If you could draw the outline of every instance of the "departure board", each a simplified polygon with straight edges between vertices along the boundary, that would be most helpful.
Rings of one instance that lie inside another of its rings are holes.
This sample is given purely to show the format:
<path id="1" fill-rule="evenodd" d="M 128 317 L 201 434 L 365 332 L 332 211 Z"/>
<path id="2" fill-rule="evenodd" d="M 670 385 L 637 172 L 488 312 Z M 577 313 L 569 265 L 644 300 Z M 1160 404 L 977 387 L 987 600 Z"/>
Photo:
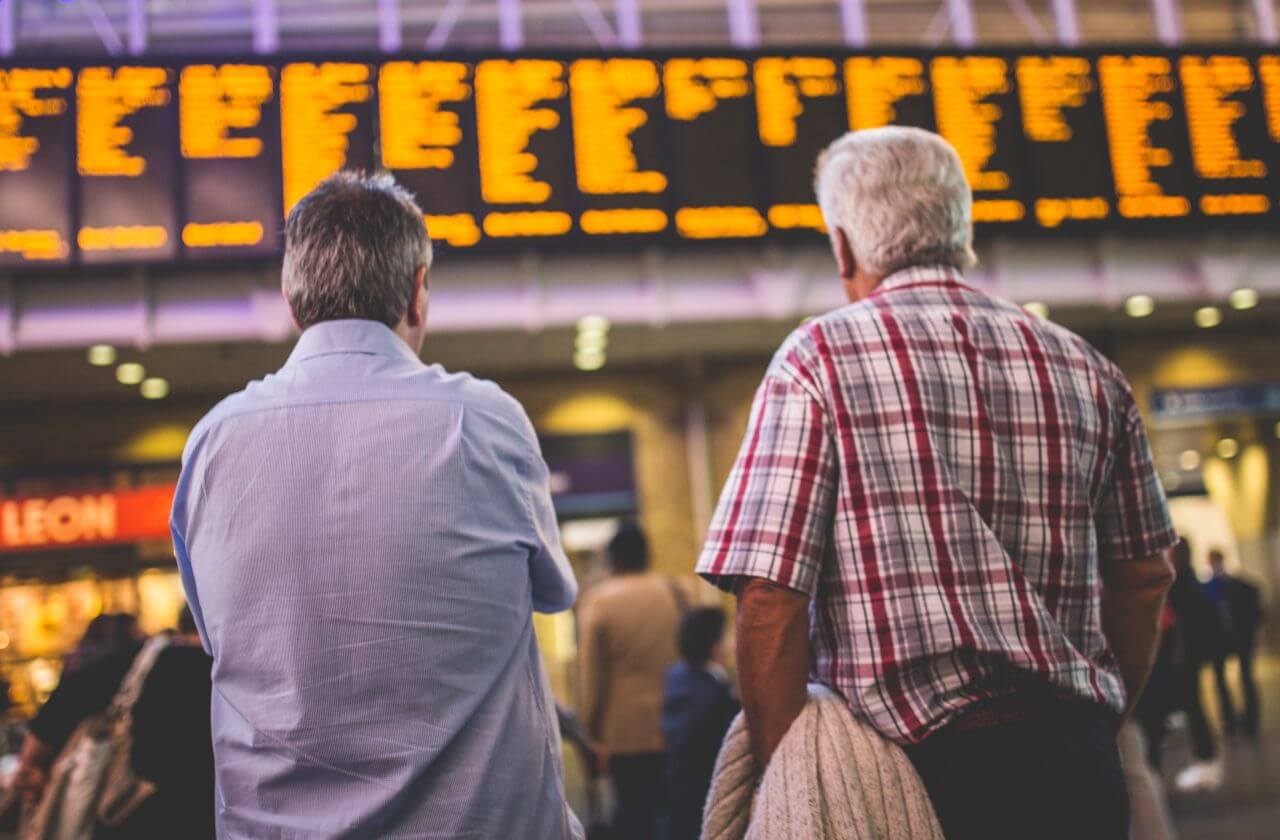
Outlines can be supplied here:
<path id="1" fill-rule="evenodd" d="M 173 259 L 177 253 L 177 203 L 174 188 L 177 152 L 177 126 L 173 70 L 164 67 L 127 65 L 114 67 L 96 66 L 80 69 L 76 84 L 76 163 L 80 188 L 77 244 L 82 262 L 152 261 Z"/>
<path id="2" fill-rule="evenodd" d="M 280 91 L 281 155 L 284 208 L 286 214 L 297 202 L 326 177 L 342 169 L 372 170 L 374 162 L 374 132 L 373 69 L 369 64 L 349 62 L 289 63 L 281 71 Z"/>
<path id="3" fill-rule="evenodd" d="M 750 61 L 742 57 L 668 58 L 664 68 L 665 106 L 669 128 L 676 233 L 684 239 L 730 239 L 762 237 L 769 231 L 753 175 L 757 170 L 752 141 L 757 132 Z M 707 142 L 710 137 L 724 138 L 719 142 Z"/>
<path id="4" fill-rule="evenodd" d="M 565 236 L 573 231 L 574 189 L 573 139 L 570 117 L 567 63 L 549 59 L 482 60 L 476 67 L 476 133 L 478 145 L 481 198 L 487 207 L 481 228 L 485 236 L 494 240 L 535 239 Z"/>
<path id="5" fill-rule="evenodd" d="M 271 254 L 280 248 L 280 198 L 270 188 L 279 165 L 275 69 L 261 64 L 188 65 L 181 70 L 179 81 L 180 146 L 183 162 L 183 210 L 182 242 L 190 256 Z"/>
<path id="6" fill-rule="evenodd" d="M 628 57 L 582 58 L 570 64 L 569 79 L 573 132 L 574 165 L 581 206 L 578 219 L 579 230 L 587 236 L 652 236 L 666 231 L 671 223 L 667 209 L 669 180 L 664 170 L 660 133 L 663 102 L 659 62 L 649 59 Z"/>
<path id="7" fill-rule="evenodd" d="M 1032 211 L 1037 224 L 1047 229 L 1067 224 L 1099 223 L 1112 216 L 1112 179 L 1100 95 L 1090 59 L 1073 55 L 1036 55 L 1016 58 L 1016 74 L 1029 177 L 1035 193 Z"/>
<path id="8" fill-rule="evenodd" d="M 954 145 L 973 193 L 977 235 L 1027 236 L 1062 231 L 1181 231 L 1275 224 L 1280 217 L 1280 53 L 1264 49 L 924 50 L 852 51 L 801 47 L 760 51 L 468 55 L 318 56 L 313 58 L 0 64 L 0 267 L 278 256 L 284 216 L 318 182 L 340 170 L 387 170 L 417 198 L 433 240 L 459 251 L 535 248 L 822 237 L 826 226 L 813 192 L 813 168 L 822 149 L 846 131 L 901 124 L 936 131 Z"/>
<path id="9" fill-rule="evenodd" d="M 759 140 L 762 147 L 764 186 L 769 226 L 776 230 L 826 230 L 812 187 L 815 160 L 823 147 L 846 131 L 847 120 L 840 63 L 831 57 L 815 56 L 762 56 L 755 61 L 754 79 Z"/>
<path id="10" fill-rule="evenodd" d="M 70 257 L 72 236 L 72 178 L 71 166 L 73 71 L 67 67 L 0 69 L 0 257 L 0 265 L 63 263 Z"/>

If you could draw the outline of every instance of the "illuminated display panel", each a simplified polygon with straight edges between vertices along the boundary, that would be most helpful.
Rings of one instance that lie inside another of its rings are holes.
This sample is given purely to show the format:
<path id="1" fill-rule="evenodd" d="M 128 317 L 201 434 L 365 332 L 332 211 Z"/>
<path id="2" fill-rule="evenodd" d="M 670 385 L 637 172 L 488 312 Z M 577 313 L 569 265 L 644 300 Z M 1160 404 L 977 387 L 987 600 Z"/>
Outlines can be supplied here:
<path id="1" fill-rule="evenodd" d="M 651 236 L 666 233 L 671 223 L 668 208 L 669 177 L 664 170 L 659 129 L 662 120 L 663 104 L 660 64 L 652 59 L 626 57 L 582 58 L 570 64 L 569 81 L 573 131 L 574 168 L 579 200 L 578 229 L 587 236 Z"/>
<path id="2" fill-rule="evenodd" d="M 1188 170 L 1190 154 L 1173 56 L 1156 54 L 1106 55 L 1097 58 L 1097 69 L 1103 101 L 1118 214 L 1123 219 L 1176 219 L 1190 216 L 1193 210 L 1192 179 Z"/>
<path id="3" fill-rule="evenodd" d="M 1027 217 L 1027 200 L 1019 181 L 1022 168 L 1019 118 L 1013 68 L 1007 58 L 993 56 L 937 56 L 930 61 L 930 79 L 933 92 L 937 131 L 957 149 L 973 192 L 973 216 L 975 223 L 1018 223 Z"/>
<path id="4" fill-rule="evenodd" d="M 1054 228 L 1064 225 L 1101 222 L 1113 216 L 1112 179 L 1098 83 L 1091 59 L 1076 55 L 1019 56 L 1016 62 L 1023 140 L 1027 153 L 1030 192 L 1035 194 L 1031 215 L 1042 228 Z"/>
<path id="5" fill-rule="evenodd" d="M 1264 50 L 1180 51 L 1153 48 L 1138 52 L 1057 50 L 966 54 L 909 51 L 861 55 L 821 49 L 722 54 L 435 57 L 208 60 L 162 67 L 133 63 L 0 67 L 0 265 L 128 262 L 279 254 L 282 215 L 301 196 L 337 169 L 388 169 L 418 197 L 434 238 L 455 248 L 698 240 L 741 240 L 773 235 L 819 237 L 823 224 L 811 190 L 817 152 L 843 131 L 899 123 L 938 131 L 954 143 L 975 193 L 975 221 L 1014 232 L 1081 226 L 1121 230 L 1143 220 L 1207 225 L 1274 224 L 1280 197 L 1280 54 Z"/>
<path id="6" fill-rule="evenodd" d="M 342 62 L 288 63 L 281 69 L 280 82 L 281 158 L 284 210 L 286 215 L 296 202 L 325 178 L 341 169 L 372 170 L 374 163 L 374 136 L 373 67 L 363 63 Z"/>
<path id="7" fill-rule="evenodd" d="M 476 123 L 481 197 L 485 206 L 481 228 L 487 240 L 561 238 L 573 231 L 574 189 L 573 137 L 570 116 L 567 64 L 554 59 L 488 59 L 478 63 L 475 72 Z"/>
<path id="8" fill-rule="evenodd" d="M 840 61 L 831 57 L 805 56 L 765 56 L 755 60 L 754 73 L 758 134 L 762 149 L 768 222 L 774 230 L 826 231 L 813 192 L 813 171 L 816 157 L 823 148 L 846 131 L 848 121 L 843 94 Z"/>
<path id="9" fill-rule="evenodd" d="M 242 256 L 270 254 L 280 250 L 280 197 L 272 187 L 279 164 L 276 71 L 271 67 L 259 64 L 188 65 L 180 71 L 178 87 L 183 183 L 183 220 L 181 239 L 187 254 L 196 258 L 227 255 Z"/>
<path id="10" fill-rule="evenodd" d="M 176 95 L 173 71 L 165 67 L 126 65 L 117 67 L 93 66 L 80 69 L 76 85 L 77 127 L 76 164 L 80 182 L 80 215 L 77 239 L 80 261 L 88 263 L 173 260 L 178 250 L 176 199 L 174 188 L 177 151 Z"/>
<path id="11" fill-rule="evenodd" d="M 1204 54 L 1180 56 L 1177 60 L 1191 150 L 1192 170 L 1196 178 L 1198 211 L 1205 217 L 1233 217 L 1264 216 L 1273 210 L 1278 180 L 1273 165 L 1275 147 L 1269 138 L 1262 89 L 1252 60 L 1244 55 Z"/>
<path id="12" fill-rule="evenodd" d="M 378 97 L 381 162 L 400 182 L 414 193 L 425 215 L 429 234 L 435 240 L 457 248 L 469 248 L 482 240 L 477 149 L 473 64 L 456 61 L 391 61 L 381 67 L 378 78 Z"/>
<path id="13" fill-rule="evenodd" d="M 71 167 L 73 72 L 69 67 L 40 68 L 0 68 L 0 197 L 0 266 L 62 263 L 69 259 L 73 234 L 71 210 L 72 171 Z"/>
<path id="14" fill-rule="evenodd" d="M 751 61 L 745 57 L 670 57 L 664 64 L 665 109 L 668 120 L 669 158 L 675 203 L 674 224 L 676 234 L 683 239 L 735 239 L 761 237 L 769 230 L 755 184 L 756 163 L 750 139 L 757 133 L 752 88 Z"/>

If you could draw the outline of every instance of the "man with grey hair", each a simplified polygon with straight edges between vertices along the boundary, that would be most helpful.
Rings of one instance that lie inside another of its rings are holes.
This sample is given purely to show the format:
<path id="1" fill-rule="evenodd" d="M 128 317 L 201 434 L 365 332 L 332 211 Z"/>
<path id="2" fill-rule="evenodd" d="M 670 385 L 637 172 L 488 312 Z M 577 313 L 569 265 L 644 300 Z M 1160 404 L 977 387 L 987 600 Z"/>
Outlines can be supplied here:
<path id="1" fill-rule="evenodd" d="M 818 162 L 816 187 L 849 305 L 800 326 L 778 351 L 757 394 L 741 455 L 725 488 L 697 571 L 738 597 L 737 656 L 744 709 L 757 760 L 765 764 L 804 704 L 808 678 L 836 689 L 857 717 L 904 747 L 924 782 L 948 840 L 960 838 L 1126 838 L 1129 803 L 1115 740 L 1116 727 L 1141 694 L 1155 655 L 1162 604 L 1173 574 L 1165 552 L 1176 540 L 1135 401 L 1120 371 L 1076 335 L 970 286 L 960 271 L 972 263 L 970 193 L 957 153 L 939 136 L 918 129 L 886 128 L 848 134 L 833 143 Z"/>
<path id="2" fill-rule="evenodd" d="M 399 837 L 576 839 L 582 830 L 565 803 L 557 723 L 531 620 L 531 611 L 556 612 L 572 606 L 578 587 L 558 539 L 545 466 L 531 424 L 519 404 L 494 385 L 421 363 L 431 248 L 419 207 L 390 177 L 342 173 L 326 180 L 297 204 L 287 219 L 282 289 L 302 335 L 282 369 L 221 402 L 191 432 L 170 522 L 183 583 L 205 647 L 214 658 L 212 711 L 218 835 L 225 838 Z"/>

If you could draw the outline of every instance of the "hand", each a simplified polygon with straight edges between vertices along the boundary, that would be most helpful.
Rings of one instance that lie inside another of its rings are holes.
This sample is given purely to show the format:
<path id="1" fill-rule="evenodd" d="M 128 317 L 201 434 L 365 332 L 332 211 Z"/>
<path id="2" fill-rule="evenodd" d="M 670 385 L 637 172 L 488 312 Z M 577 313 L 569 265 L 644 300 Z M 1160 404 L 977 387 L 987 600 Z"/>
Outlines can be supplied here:
<path id="1" fill-rule="evenodd" d="M 605 746 L 595 742 L 586 744 L 585 757 L 588 770 L 592 777 L 599 777 L 608 773 L 609 753 Z"/>

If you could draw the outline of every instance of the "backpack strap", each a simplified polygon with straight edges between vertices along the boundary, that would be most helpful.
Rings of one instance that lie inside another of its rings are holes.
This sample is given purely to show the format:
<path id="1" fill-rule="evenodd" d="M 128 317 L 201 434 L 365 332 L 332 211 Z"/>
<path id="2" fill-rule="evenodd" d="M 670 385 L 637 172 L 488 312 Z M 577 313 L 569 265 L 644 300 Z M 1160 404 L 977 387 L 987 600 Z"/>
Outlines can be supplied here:
<path id="1" fill-rule="evenodd" d="M 148 639 L 139 651 L 107 710 L 107 716 L 113 720 L 118 720 L 130 715 L 134 706 L 141 695 L 144 683 L 161 651 L 170 644 L 170 638 L 166 635 L 160 635 Z"/>

